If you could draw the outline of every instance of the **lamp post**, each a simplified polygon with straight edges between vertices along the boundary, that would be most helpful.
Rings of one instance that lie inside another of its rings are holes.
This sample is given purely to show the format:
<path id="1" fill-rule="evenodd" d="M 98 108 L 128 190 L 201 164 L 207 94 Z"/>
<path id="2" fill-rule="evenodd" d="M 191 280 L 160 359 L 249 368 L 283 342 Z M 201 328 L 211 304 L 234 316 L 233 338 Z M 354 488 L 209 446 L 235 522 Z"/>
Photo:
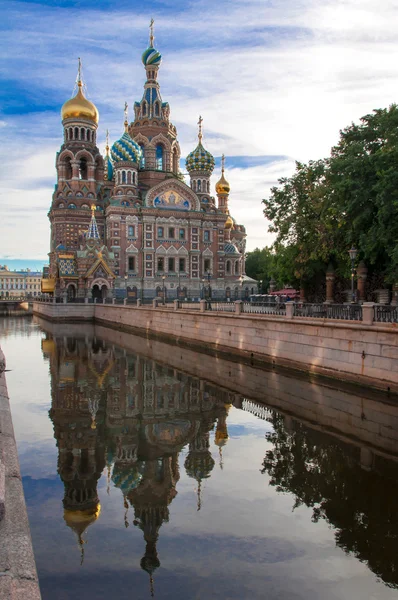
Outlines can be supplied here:
<path id="1" fill-rule="evenodd" d="M 211 288 L 210 284 L 211 276 L 211 272 L 209 271 L 208 270 L 206 274 L 208 285 L 208 297 L 210 301 L 211 295 Z"/>
<path id="2" fill-rule="evenodd" d="M 181 295 L 181 291 L 180 286 L 181 285 L 180 278 L 180 268 L 178 271 L 178 282 L 177 299 L 179 300 Z"/>
<path id="3" fill-rule="evenodd" d="M 202 285 L 201 296 L 203 300 L 205 297 L 205 280 L 206 279 L 202 278 Z"/>
<path id="4" fill-rule="evenodd" d="M 166 302 L 165 301 L 165 282 L 166 276 L 164 275 L 162 276 L 163 290 L 163 304 L 164 306 Z"/>
<path id="5" fill-rule="evenodd" d="M 128 275 L 126 275 L 124 276 L 125 284 L 125 289 L 126 299 L 128 296 L 127 285 L 128 279 Z"/>
<path id="6" fill-rule="evenodd" d="M 243 282 L 244 278 L 242 273 L 239 278 L 240 284 L 240 299 L 243 300 Z"/>
<path id="7" fill-rule="evenodd" d="M 355 291 L 354 287 L 355 269 L 355 261 L 357 254 L 357 250 L 353 245 L 349 251 L 348 250 L 351 261 L 351 302 L 355 304 Z"/>

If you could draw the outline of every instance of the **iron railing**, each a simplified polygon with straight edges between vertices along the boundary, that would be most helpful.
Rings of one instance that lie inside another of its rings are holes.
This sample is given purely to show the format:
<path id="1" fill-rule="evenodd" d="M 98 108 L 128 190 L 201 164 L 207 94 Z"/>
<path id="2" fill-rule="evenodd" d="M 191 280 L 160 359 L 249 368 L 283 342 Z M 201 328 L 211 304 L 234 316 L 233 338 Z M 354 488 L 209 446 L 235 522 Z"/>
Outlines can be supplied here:
<path id="1" fill-rule="evenodd" d="M 391 323 L 398 323 L 398 307 L 389 305 L 378 305 L 374 307 L 374 321 L 378 322 Z"/>
<path id="2" fill-rule="evenodd" d="M 206 310 L 210 310 L 220 312 L 229 312 L 234 313 L 235 311 L 235 303 L 233 302 L 212 302 L 210 301 L 206 303 Z"/>
<path id="3" fill-rule="evenodd" d="M 282 316 L 286 315 L 286 307 L 285 303 L 276 303 L 256 302 L 252 303 L 246 302 L 243 304 L 243 308 L 242 312 L 249 314 L 261 314 L 278 315 Z"/>
<path id="4" fill-rule="evenodd" d="M 294 316 L 317 318 L 362 321 L 362 306 L 357 304 L 325 304 L 319 303 L 307 304 L 299 303 L 294 305 Z"/>

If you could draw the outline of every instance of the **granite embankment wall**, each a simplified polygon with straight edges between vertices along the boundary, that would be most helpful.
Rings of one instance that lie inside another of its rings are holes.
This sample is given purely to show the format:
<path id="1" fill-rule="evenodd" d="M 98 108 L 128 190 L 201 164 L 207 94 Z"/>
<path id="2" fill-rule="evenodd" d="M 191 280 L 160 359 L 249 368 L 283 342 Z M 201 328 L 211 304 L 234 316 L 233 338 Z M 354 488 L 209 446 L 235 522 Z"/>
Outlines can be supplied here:
<path id="1" fill-rule="evenodd" d="M 49 319 L 60 321 L 82 319 L 130 330 L 193 347 L 202 352 L 209 348 L 232 356 L 250 358 L 253 362 L 264 361 L 288 367 L 398 392 L 398 329 L 395 324 L 377 325 L 365 325 L 360 323 L 306 318 L 208 312 L 164 308 L 136 307 L 100 304 L 85 305 L 34 303 L 34 313 Z"/>
<path id="2" fill-rule="evenodd" d="M 30 532 L 21 477 L 5 376 L 5 358 L 0 348 L 0 600 L 40 600 L 41 596 L 39 588 Z"/>

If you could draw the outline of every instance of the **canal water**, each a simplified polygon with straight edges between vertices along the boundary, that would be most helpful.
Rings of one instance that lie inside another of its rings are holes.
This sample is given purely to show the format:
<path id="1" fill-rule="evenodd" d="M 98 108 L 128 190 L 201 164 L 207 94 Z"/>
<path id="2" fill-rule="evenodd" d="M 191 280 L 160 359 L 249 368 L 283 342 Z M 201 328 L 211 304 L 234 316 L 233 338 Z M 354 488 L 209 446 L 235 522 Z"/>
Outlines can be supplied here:
<path id="1" fill-rule="evenodd" d="M 354 389 L 342 389 L 282 373 L 258 369 L 93 325 L 56 325 L 30 318 L 0 318 L 0 342 L 7 359 L 7 380 L 35 554 L 43 600 L 101 599 L 231 599 L 336 600 L 359 598 L 398 599 L 398 519 L 397 406 L 395 400 Z"/>

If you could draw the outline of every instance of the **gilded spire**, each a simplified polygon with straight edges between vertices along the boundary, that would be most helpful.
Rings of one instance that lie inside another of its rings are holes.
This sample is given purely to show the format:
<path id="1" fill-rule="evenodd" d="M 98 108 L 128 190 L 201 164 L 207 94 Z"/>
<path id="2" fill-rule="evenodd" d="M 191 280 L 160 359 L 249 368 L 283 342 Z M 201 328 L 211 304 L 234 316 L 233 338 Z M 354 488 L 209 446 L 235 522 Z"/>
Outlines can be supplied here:
<path id="1" fill-rule="evenodd" d="M 109 155 L 109 131 L 107 128 L 106 133 L 106 155 Z"/>
<path id="2" fill-rule="evenodd" d="M 125 132 L 128 132 L 128 104 L 129 103 L 125 102 L 124 111 L 125 120 L 124 121 Z"/>
<path id="3" fill-rule="evenodd" d="M 221 167 L 222 175 L 224 175 L 225 165 L 225 156 L 226 155 L 222 154 L 221 161 Z"/>
<path id="4" fill-rule="evenodd" d="M 201 116 L 199 116 L 198 124 L 199 128 L 198 135 L 199 143 L 201 144 L 203 136 L 202 129 L 202 124 L 203 120 Z"/>
<path id="5" fill-rule="evenodd" d="M 149 27 L 150 31 L 149 38 L 149 47 L 152 48 L 154 47 L 154 20 L 152 17 L 150 23 Z"/>
<path id="6" fill-rule="evenodd" d="M 80 57 L 78 57 L 78 71 L 77 78 L 76 82 L 79 88 L 83 86 L 82 75 L 82 62 Z"/>

